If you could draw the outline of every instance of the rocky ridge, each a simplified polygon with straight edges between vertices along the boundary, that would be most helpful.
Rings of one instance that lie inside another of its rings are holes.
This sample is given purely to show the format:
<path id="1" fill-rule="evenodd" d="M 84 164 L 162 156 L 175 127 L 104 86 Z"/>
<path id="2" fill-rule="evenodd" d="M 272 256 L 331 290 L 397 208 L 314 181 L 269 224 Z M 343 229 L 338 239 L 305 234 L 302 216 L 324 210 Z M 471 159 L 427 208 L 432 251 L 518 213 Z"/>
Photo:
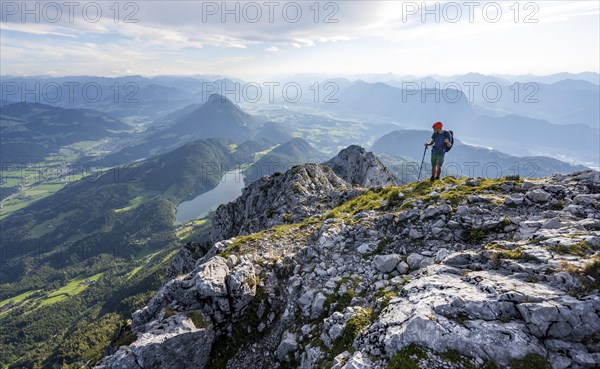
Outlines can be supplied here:
<path id="1" fill-rule="evenodd" d="M 293 223 L 301 221 L 309 216 L 322 211 L 361 193 L 360 190 L 347 191 L 352 186 L 336 175 L 332 169 L 326 166 L 317 164 L 297 165 L 283 174 L 275 174 L 263 177 L 244 189 L 242 195 L 234 201 L 219 207 L 213 220 L 210 238 L 212 243 L 235 236 L 245 235 L 283 223 Z"/>
<path id="2" fill-rule="evenodd" d="M 198 250 L 183 249 L 174 260 L 170 277 L 146 307 L 133 314 L 132 332 L 137 339 L 103 359 L 96 368 L 434 368 L 594 368 L 600 365 L 600 172 L 588 171 L 549 177 L 537 180 L 449 178 L 436 182 L 418 182 L 399 187 L 354 188 L 325 167 L 305 164 L 280 175 L 262 179 L 245 190 L 240 199 L 218 209 L 211 243 Z"/>

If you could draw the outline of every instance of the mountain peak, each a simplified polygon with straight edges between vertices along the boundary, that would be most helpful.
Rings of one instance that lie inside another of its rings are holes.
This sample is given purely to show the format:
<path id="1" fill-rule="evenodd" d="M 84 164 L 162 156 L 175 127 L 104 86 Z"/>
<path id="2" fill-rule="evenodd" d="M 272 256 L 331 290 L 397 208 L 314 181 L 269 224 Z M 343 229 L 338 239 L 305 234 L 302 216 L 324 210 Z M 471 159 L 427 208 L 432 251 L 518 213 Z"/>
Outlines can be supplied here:
<path id="1" fill-rule="evenodd" d="M 372 152 L 368 152 L 360 146 L 356 145 L 352 145 L 342 150 L 341 150 L 337 156 L 324 163 L 326 165 L 333 169 L 336 174 L 350 184 L 363 187 L 374 187 L 390 185 L 396 185 L 397 182 L 391 173 Z"/>
<path id="2" fill-rule="evenodd" d="M 241 109 L 238 105 L 231 100 L 225 96 L 218 93 L 214 93 L 209 96 L 207 100 L 198 110 L 198 112 L 205 113 L 209 111 L 214 112 L 221 114 L 238 115 L 249 115 Z"/>
<path id="3" fill-rule="evenodd" d="M 228 138 L 238 142 L 246 141 L 252 137 L 248 125 L 252 124 L 254 120 L 252 116 L 244 111 L 225 96 L 216 93 L 209 96 L 207 102 L 203 104 L 195 110 L 179 119 L 170 130 L 179 133 L 196 134 L 197 138 Z"/>
<path id="4" fill-rule="evenodd" d="M 207 101 L 208 102 L 219 102 L 219 101 L 224 103 L 228 102 L 232 103 L 231 102 L 227 97 L 222 95 L 218 93 L 214 93 L 210 95 Z"/>

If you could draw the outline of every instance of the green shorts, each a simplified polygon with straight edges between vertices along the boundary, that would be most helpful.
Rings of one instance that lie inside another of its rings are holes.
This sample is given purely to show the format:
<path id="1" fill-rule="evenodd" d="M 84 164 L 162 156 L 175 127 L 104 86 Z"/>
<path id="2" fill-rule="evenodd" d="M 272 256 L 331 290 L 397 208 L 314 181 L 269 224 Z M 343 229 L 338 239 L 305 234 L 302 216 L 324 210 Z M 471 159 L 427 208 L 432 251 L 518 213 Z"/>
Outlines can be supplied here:
<path id="1" fill-rule="evenodd" d="M 436 154 L 432 153 L 431 156 L 431 165 L 434 166 L 442 166 L 444 161 L 444 154 Z"/>

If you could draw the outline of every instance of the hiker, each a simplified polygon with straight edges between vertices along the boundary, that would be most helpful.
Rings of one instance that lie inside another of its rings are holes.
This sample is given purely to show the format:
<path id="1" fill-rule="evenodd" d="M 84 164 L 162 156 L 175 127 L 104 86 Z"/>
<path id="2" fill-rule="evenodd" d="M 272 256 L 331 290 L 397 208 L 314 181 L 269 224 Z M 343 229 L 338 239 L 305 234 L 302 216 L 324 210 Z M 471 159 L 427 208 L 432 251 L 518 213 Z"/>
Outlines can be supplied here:
<path id="1" fill-rule="evenodd" d="M 432 125 L 434 132 L 431 137 L 431 141 L 424 144 L 426 148 L 433 145 L 431 156 L 432 171 L 430 181 L 439 180 L 444 159 L 445 152 L 452 146 L 452 137 L 450 132 L 443 130 L 443 123 L 438 121 Z"/>

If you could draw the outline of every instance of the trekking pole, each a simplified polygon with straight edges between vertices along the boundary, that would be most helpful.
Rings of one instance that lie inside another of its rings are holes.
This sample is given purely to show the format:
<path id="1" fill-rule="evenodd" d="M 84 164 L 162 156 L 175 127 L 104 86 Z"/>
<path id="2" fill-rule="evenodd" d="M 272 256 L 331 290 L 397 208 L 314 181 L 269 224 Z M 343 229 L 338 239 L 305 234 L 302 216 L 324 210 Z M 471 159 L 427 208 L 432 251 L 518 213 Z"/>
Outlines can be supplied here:
<path id="1" fill-rule="evenodd" d="M 426 145 L 425 147 L 422 160 L 421 163 L 419 172 L 418 177 L 418 182 L 420 179 L 420 177 L 424 160 L 426 153 L 428 147 Z"/>

